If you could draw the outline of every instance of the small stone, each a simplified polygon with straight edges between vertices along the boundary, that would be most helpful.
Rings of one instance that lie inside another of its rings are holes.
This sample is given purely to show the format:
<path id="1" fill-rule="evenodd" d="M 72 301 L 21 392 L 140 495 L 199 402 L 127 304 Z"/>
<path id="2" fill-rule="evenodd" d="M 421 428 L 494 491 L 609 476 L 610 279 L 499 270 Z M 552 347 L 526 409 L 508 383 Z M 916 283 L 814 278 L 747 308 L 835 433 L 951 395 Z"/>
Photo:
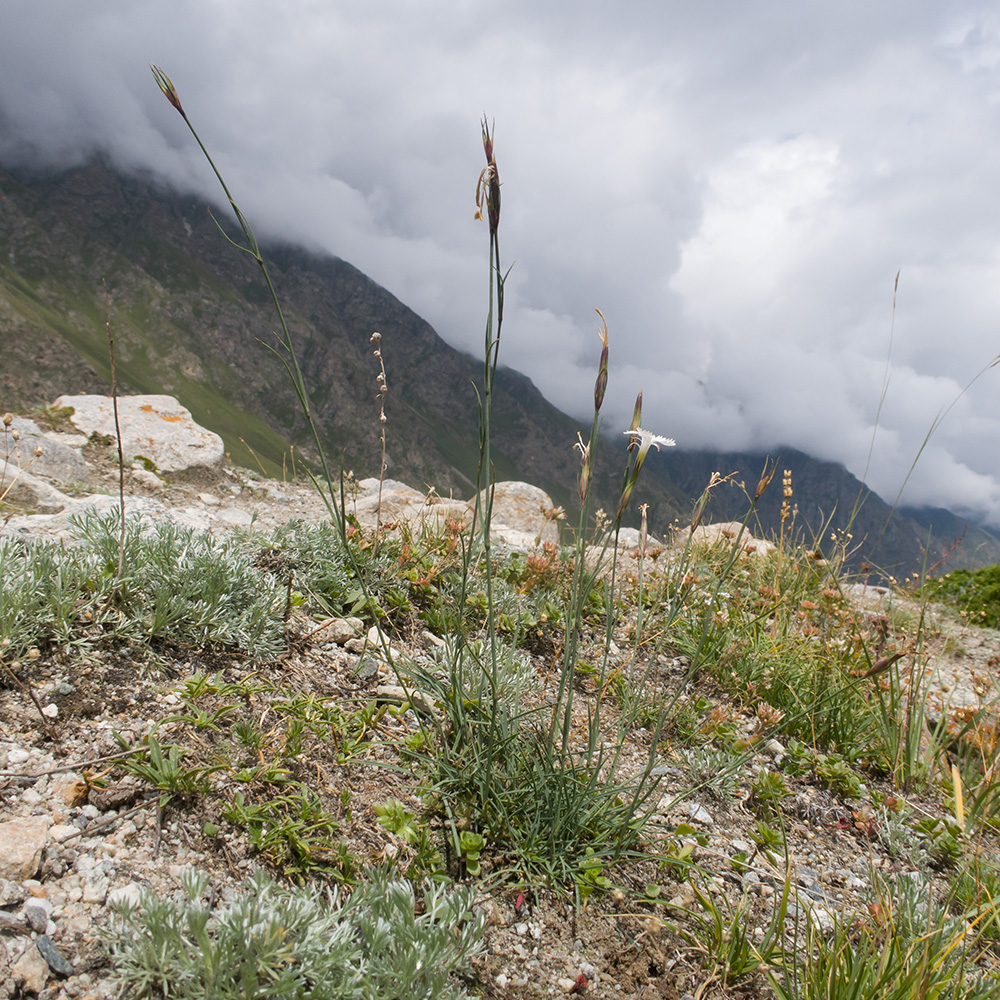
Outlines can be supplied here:
<path id="1" fill-rule="evenodd" d="M 379 685 L 376 690 L 376 700 L 401 705 L 408 703 L 416 710 L 426 714 L 432 714 L 434 709 L 434 703 L 431 697 L 421 692 L 410 689 L 409 695 L 403 687 L 392 685 Z"/>
<path id="2" fill-rule="evenodd" d="M 28 817 L 0 823 L 0 878 L 18 881 L 33 878 L 39 867 L 43 850 L 48 838 L 49 819 L 45 817 Z"/>
<path id="3" fill-rule="evenodd" d="M 107 904 L 109 907 L 121 904 L 127 904 L 137 908 L 140 903 L 144 888 L 135 881 L 111 891 L 107 897 Z"/>
<path id="4" fill-rule="evenodd" d="M 712 826 L 714 822 L 713 818 L 709 812 L 701 805 L 697 803 L 691 803 L 688 808 L 688 816 L 692 821 L 705 826 Z"/>
<path id="5" fill-rule="evenodd" d="M 142 467 L 131 468 L 130 477 L 134 480 L 152 488 L 162 488 L 164 484 L 163 480 L 154 472 Z"/>
<path id="6" fill-rule="evenodd" d="M 24 763 L 30 758 L 30 753 L 22 748 L 15 747 L 8 750 L 7 758 L 8 760 L 8 765 L 16 765 Z"/>
<path id="7" fill-rule="evenodd" d="M 520 936 L 525 936 L 528 932 L 528 924 L 525 922 L 520 922 L 515 925 L 515 932 Z"/>
<path id="8" fill-rule="evenodd" d="M 0 907 L 4 907 L 14 905 L 23 902 L 28 896 L 28 890 L 18 882 L 5 879 L 0 879 Z"/>
<path id="9" fill-rule="evenodd" d="M 74 966 L 63 956 L 54 943 L 47 935 L 41 935 L 36 942 L 36 947 L 50 969 L 58 975 L 66 977 L 74 975 Z"/>
<path id="10" fill-rule="evenodd" d="M 15 981 L 20 985 L 22 992 L 36 994 L 42 993 L 49 974 L 49 967 L 36 944 L 33 943 L 21 956 L 11 968 Z"/>
<path id="11" fill-rule="evenodd" d="M 365 655 L 359 662 L 355 672 L 356 678 L 360 681 L 367 681 L 379 675 L 379 665 L 375 660 Z"/>
<path id="12" fill-rule="evenodd" d="M 214 514 L 214 519 L 230 526 L 250 527 L 254 520 L 251 514 L 239 508 L 222 508 Z"/>
<path id="13" fill-rule="evenodd" d="M 80 831 L 78 827 L 71 825 L 66 825 L 58 824 L 49 828 L 49 834 L 51 838 L 58 843 L 62 843 L 78 835 Z"/>
<path id="14" fill-rule="evenodd" d="M 81 897 L 83 902 L 93 904 L 103 904 L 107 898 L 108 892 L 108 880 L 103 878 L 97 881 L 85 883 L 82 888 Z"/>
<path id="15" fill-rule="evenodd" d="M 53 910 L 52 904 L 47 899 L 33 898 L 26 903 L 23 908 L 23 914 L 31 929 L 40 934 L 44 933 L 46 929 Z"/>
<path id="16" fill-rule="evenodd" d="M 27 921 L 21 916 L 9 912 L 5 910 L 0 909 L 0 934 L 28 935 L 29 927 Z"/>
<path id="17" fill-rule="evenodd" d="M 508 978 L 505 974 L 501 973 L 495 977 L 495 982 L 498 988 L 502 990 L 506 988 L 509 982 Z"/>
<path id="18" fill-rule="evenodd" d="M 557 980 L 558 986 L 562 992 L 568 994 L 573 992 L 576 987 L 576 980 L 566 977 L 562 977 Z"/>

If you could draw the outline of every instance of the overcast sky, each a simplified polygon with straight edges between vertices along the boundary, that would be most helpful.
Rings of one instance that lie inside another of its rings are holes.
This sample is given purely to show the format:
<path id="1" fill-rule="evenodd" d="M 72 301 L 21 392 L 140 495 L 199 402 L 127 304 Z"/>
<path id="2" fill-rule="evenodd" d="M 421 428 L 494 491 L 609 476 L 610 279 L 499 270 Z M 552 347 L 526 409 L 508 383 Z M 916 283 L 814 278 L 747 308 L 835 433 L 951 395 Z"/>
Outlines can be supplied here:
<path id="1" fill-rule="evenodd" d="M 845 465 L 868 482 L 891 503 L 937 417 L 951 407 L 926 444 L 902 500 L 981 513 L 1000 524 L 1000 366 L 963 390 L 1000 352 L 1000 12 L 995 3 L 902 0 L 641 2 L 417 0 L 128 0 L 0 0 L 0 160 L 29 156 L 69 162 L 101 147 L 123 165 L 153 169 L 181 188 L 216 197 L 207 166 L 149 75 L 150 61 L 170 73 L 189 114 L 258 231 L 319 245 L 358 266 L 426 318 L 453 346 L 481 354 L 487 282 L 487 229 L 473 220 L 483 112 L 496 121 L 496 152 L 503 189 L 501 249 L 510 274 L 501 361 L 526 373 L 561 409 L 586 417 L 600 348 L 594 306 L 609 320 L 612 356 L 605 429 L 627 428 L 636 391 L 644 389 L 644 426 L 692 448 L 769 449 L 786 444 Z M 382 345 L 391 383 L 392 331 L 384 329 Z M 893 284 L 900 272 L 893 327 Z"/>

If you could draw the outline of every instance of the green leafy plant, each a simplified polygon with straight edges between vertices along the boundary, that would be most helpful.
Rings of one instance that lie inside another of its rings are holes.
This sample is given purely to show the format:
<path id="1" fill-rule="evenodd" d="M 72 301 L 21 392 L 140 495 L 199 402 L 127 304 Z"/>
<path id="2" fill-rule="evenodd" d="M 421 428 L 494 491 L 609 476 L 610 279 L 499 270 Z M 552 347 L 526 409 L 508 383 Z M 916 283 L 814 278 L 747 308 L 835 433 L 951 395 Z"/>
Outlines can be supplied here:
<path id="1" fill-rule="evenodd" d="M 228 821 L 246 830 L 252 845 L 272 866 L 286 876 L 301 882 L 308 878 L 326 877 L 335 880 L 349 879 L 355 863 L 344 847 L 334 839 L 339 824 L 325 809 L 319 797 L 302 783 L 285 792 L 256 802 L 249 801 L 243 792 L 238 792 L 222 813 Z"/>
<path id="2" fill-rule="evenodd" d="M 914 830 L 926 839 L 927 849 L 935 867 L 946 868 L 954 866 L 961 860 L 963 853 L 963 832 L 957 823 L 948 818 L 927 817 L 917 822 Z"/>
<path id="3" fill-rule="evenodd" d="M 459 835 L 458 848 L 467 873 L 473 876 L 479 876 L 482 872 L 480 860 L 481 853 L 486 844 L 486 839 L 479 834 L 465 829 Z"/>
<path id="4" fill-rule="evenodd" d="M 152 734 L 146 740 L 145 752 L 141 754 L 130 754 L 120 759 L 118 763 L 123 770 L 144 780 L 160 791 L 160 807 L 164 806 L 173 799 L 188 800 L 204 795 L 211 789 L 206 777 L 213 771 L 221 767 L 185 767 L 182 760 L 187 751 L 181 745 L 173 744 L 163 747 Z M 129 749 L 128 743 L 116 734 L 119 743 L 123 749 Z"/>
<path id="5" fill-rule="evenodd" d="M 709 973 L 705 986 L 716 984 L 725 991 L 759 972 L 781 967 L 786 959 L 783 944 L 784 923 L 788 910 L 791 882 L 790 876 L 785 879 L 782 893 L 776 899 L 774 909 L 766 930 L 759 939 L 755 936 L 748 898 L 744 896 L 730 907 L 724 901 L 692 880 L 691 887 L 702 911 L 690 914 L 680 928 L 683 938 L 699 952 Z"/>
<path id="6" fill-rule="evenodd" d="M 864 793 L 864 787 L 860 777 L 847 761 L 840 754 L 832 753 L 818 756 L 815 766 L 815 772 L 818 778 L 830 789 L 847 798 L 861 798 Z"/>
<path id="7" fill-rule="evenodd" d="M 406 808 L 400 800 L 392 798 L 373 806 L 379 825 L 391 833 L 399 837 L 407 843 L 412 844 L 416 843 L 419 838 L 419 830 L 416 816 Z"/>
<path id="8" fill-rule="evenodd" d="M 610 879 L 603 875 L 602 859 L 595 856 L 592 848 L 588 848 L 579 864 L 579 872 L 575 884 L 578 897 L 582 902 L 586 902 L 595 891 L 605 891 L 611 888 L 612 884 Z"/>
<path id="9" fill-rule="evenodd" d="M 750 836 L 756 846 L 754 853 L 762 853 L 773 863 L 777 862 L 778 856 L 785 848 L 785 838 L 782 832 L 776 830 L 761 819 L 750 832 Z"/>
<path id="10" fill-rule="evenodd" d="M 758 813 L 763 819 L 770 819 L 777 815 L 782 799 L 788 796 L 790 792 L 780 772 L 770 771 L 764 768 L 751 784 L 751 802 Z"/>

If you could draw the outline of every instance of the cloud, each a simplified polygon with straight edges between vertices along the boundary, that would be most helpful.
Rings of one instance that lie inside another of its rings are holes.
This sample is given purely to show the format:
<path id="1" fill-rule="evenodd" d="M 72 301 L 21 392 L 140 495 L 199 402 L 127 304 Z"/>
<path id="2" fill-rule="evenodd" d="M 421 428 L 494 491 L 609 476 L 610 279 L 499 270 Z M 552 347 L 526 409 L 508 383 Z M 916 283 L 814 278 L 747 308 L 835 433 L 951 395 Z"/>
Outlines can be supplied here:
<path id="1" fill-rule="evenodd" d="M 1000 20 L 986 3 L 917 0 L 825 5 L 727 1 L 712 6 L 632 0 L 621 4 L 510 2 L 501 11 L 462 0 L 343 5 L 301 0 L 278 6 L 259 0 L 132 0 L 38 0 L 8 7 L 0 43 L 0 157 L 69 163 L 101 147 L 125 166 L 152 169 L 181 188 L 216 197 L 213 181 L 180 120 L 155 89 L 147 63 L 163 65 L 259 232 L 308 242 L 350 260 L 426 317 L 452 345 L 478 353 L 484 318 L 486 232 L 472 220 L 474 183 L 482 166 L 479 115 L 495 116 L 503 194 L 502 251 L 511 269 L 502 361 L 525 372 L 558 406 L 586 417 L 599 350 L 595 305 L 604 311 L 612 334 L 607 426 L 627 426 L 636 390 L 644 389 L 647 425 L 686 446 L 728 449 L 791 446 L 843 463 L 891 499 L 910 472 L 904 501 L 959 506 L 1000 521 L 1000 400 L 991 371 L 966 388 L 996 353 L 1000 303 L 1000 128 Z M 910 468 L 936 418 L 947 410 L 913 472 Z"/>

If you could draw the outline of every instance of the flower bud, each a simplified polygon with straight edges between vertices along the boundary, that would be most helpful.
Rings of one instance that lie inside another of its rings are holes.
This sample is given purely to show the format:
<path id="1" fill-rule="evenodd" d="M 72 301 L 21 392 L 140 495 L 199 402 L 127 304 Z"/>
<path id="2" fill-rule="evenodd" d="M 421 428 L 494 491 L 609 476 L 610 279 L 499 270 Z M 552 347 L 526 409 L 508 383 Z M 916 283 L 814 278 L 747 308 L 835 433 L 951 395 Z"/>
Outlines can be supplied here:
<path id="1" fill-rule="evenodd" d="M 602 343 L 602 351 L 600 359 L 598 375 L 595 386 L 595 414 L 599 413 L 605 395 L 608 379 L 608 362 L 609 348 L 607 324 L 600 310 L 595 309 L 602 320 L 603 328 L 598 332 Z"/>
<path id="2" fill-rule="evenodd" d="M 637 431 L 641 426 L 642 392 L 641 389 L 637 396 L 634 408 L 632 422 L 630 427 L 630 431 Z M 628 448 L 629 453 L 637 446 L 639 440 L 638 436 L 631 436 Z"/>
<path id="3" fill-rule="evenodd" d="M 185 114 L 175 87 L 169 77 L 158 67 L 151 65 L 150 67 L 156 81 L 161 91 L 171 104 L 182 116 L 186 118 Z"/>

